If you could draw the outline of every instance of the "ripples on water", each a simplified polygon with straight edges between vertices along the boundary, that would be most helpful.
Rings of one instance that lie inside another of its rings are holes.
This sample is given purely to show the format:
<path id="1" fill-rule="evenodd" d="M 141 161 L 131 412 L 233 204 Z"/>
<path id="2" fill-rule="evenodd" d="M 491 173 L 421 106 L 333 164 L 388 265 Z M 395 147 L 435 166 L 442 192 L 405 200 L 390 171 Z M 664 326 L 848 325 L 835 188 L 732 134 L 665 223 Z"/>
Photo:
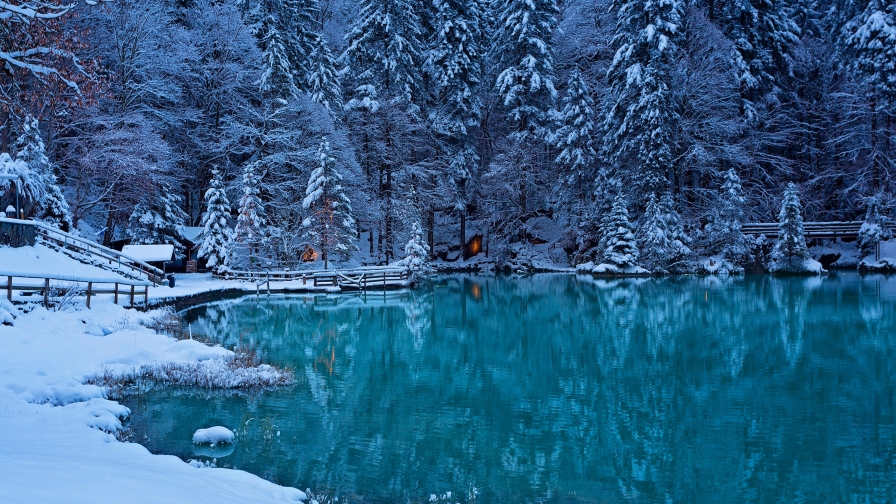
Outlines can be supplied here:
<path id="1" fill-rule="evenodd" d="M 158 388 L 125 400 L 133 409 L 135 439 L 154 451 L 217 461 L 217 465 L 244 469 L 276 482 L 339 498 L 339 502 L 428 502 L 432 493 L 439 502 L 884 502 L 896 500 L 896 386 L 896 278 L 843 274 L 825 278 L 688 278 L 600 282 L 580 277 L 548 275 L 521 278 L 450 276 L 411 292 L 324 297 L 302 296 L 248 298 L 195 308 L 186 314 L 194 330 L 229 346 L 254 348 L 269 362 L 292 367 L 300 380 L 297 386 L 258 394 L 214 393 Z M 194 429 L 221 424 L 239 432 L 231 453 L 195 453 L 190 441 Z"/>

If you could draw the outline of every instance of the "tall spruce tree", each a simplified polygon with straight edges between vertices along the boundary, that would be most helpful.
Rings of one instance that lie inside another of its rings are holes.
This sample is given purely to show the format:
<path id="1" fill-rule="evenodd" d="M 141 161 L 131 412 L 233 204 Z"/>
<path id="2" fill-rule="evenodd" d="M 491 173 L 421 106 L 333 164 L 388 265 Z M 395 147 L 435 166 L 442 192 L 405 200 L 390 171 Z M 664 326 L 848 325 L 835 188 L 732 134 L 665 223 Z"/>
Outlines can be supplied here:
<path id="1" fill-rule="evenodd" d="M 880 242 L 892 238 L 891 221 L 887 218 L 879 196 L 874 196 L 866 199 L 866 212 L 863 224 L 860 228 L 858 236 L 858 241 L 861 253 L 863 257 L 871 255 L 875 256 L 875 260 L 879 259 L 878 255 Z"/>
<path id="2" fill-rule="evenodd" d="M 674 200 L 668 191 L 658 201 L 654 195 L 650 195 L 638 234 L 640 247 L 642 251 L 641 258 L 645 265 L 656 273 L 675 273 L 689 270 L 692 253 L 688 246 L 690 239 L 685 235 L 680 217 L 674 207 Z"/>
<path id="3" fill-rule="evenodd" d="M 336 169 L 336 160 L 332 153 L 329 141 L 325 137 L 320 145 L 317 153 L 318 165 L 311 174 L 302 206 L 308 212 L 303 221 L 302 227 L 309 240 L 320 250 L 325 269 L 327 270 L 330 252 L 334 252 L 345 261 L 357 248 L 355 241 L 357 237 L 355 220 L 353 216 L 350 201 L 341 183 L 343 178 Z"/>
<path id="4" fill-rule="evenodd" d="M 263 174 L 258 172 L 260 168 L 258 162 L 249 162 L 244 167 L 242 179 L 242 195 L 240 201 L 237 220 L 227 254 L 225 267 L 229 270 L 237 270 L 243 268 L 255 269 L 265 264 L 265 255 L 270 253 L 269 247 L 270 239 L 264 203 L 261 198 L 261 189 Z"/>
<path id="5" fill-rule="evenodd" d="M 704 231 L 707 244 L 707 250 L 712 254 L 717 254 L 734 266 L 734 271 L 742 271 L 741 265 L 745 263 L 750 254 L 750 248 L 746 237 L 741 230 L 744 218 L 745 197 L 740 178 L 734 169 L 730 169 L 726 172 L 724 181 L 719 191 L 718 203 Z"/>
<path id="6" fill-rule="evenodd" d="M 571 221 L 576 226 L 585 211 L 587 193 L 593 182 L 593 165 L 597 155 L 594 146 L 593 136 L 595 128 L 594 119 L 594 101 L 578 68 L 571 73 L 563 98 L 561 109 L 555 113 L 556 129 L 551 138 L 555 148 L 560 151 L 555 160 L 560 172 L 558 192 L 561 214 Z"/>
<path id="7" fill-rule="evenodd" d="M 796 185 L 791 182 L 787 186 L 779 215 L 779 230 L 778 239 L 773 249 L 769 268 L 770 272 L 791 273 L 798 273 L 807 271 L 810 258 L 805 238 L 801 205 Z"/>
<path id="8" fill-rule="evenodd" d="M 640 169 L 622 170 L 634 187 L 636 200 L 646 202 L 650 194 L 659 195 L 669 186 L 671 169 L 673 165 L 673 147 L 678 117 L 672 98 L 671 82 L 677 54 L 678 41 L 681 36 L 682 14 L 683 4 L 681 0 L 668 0 L 659 2 L 635 0 L 616 0 L 614 4 L 618 20 L 613 41 L 617 49 L 608 73 L 613 92 L 604 126 L 604 157 L 618 168 L 636 166 Z"/>
<path id="9" fill-rule="evenodd" d="M 202 230 L 200 238 L 201 241 L 197 256 L 207 260 L 207 267 L 213 270 L 218 270 L 224 267 L 229 246 L 233 236 L 233 230 L 228 226 L 231 210 L 224 186 L 223 176 L 219 170 L 213 169 L 210 186 L 205 195 L 206 209 L 202 219 Z"/>

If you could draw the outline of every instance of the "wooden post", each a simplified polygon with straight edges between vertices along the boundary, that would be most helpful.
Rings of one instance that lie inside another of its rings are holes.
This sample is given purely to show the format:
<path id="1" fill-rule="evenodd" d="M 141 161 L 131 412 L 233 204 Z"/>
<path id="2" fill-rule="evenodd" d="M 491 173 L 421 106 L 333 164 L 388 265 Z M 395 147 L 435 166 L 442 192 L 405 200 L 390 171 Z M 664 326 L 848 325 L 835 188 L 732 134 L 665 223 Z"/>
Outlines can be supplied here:
<path id="1" fill-rule="evenodd" d="M 49 298 L 48 300 L 50 281 L 48 277 L 45 281 L 44 292 L 43 291 L 44 297 L 44 302 L 45 308 L 49 308 Z"/>
<path id="2" fill-rule="evenodd" d="M 89 310 L 90 308 L 90 302 L 92 291 L 92 283 L 94 282 L 88 282 L 88 285 L 86 295 L 86 305 Z"/>
<path id="3" fill-rule="evenodd" d="M 135 290 L 135 286 L 133 285 L 131 285 L 130 294 L 130 303 L 129 307 L 133 307 L 134 305 Z"/>
<path id="4" fill-rule="evenodd" d="M 145 286 L 144 297 L 144 308 L 147 309 L 148 309 L 148 286 Z"/>
<path id="5" fill-rule="evenodd" d="M 7 296 L 9 301 L 11 302 L 12 300 L 12 284 L 13 280 L 12 276 L 8 276 L 7 289 Z"/>
<path id="6" fill-rule="evenodd" d="M 118 288 L 119 290 L 119 285 L 120 284 L 116 283 L 114 285 L 114 304 L 118 304 L 119 293 Z"/>

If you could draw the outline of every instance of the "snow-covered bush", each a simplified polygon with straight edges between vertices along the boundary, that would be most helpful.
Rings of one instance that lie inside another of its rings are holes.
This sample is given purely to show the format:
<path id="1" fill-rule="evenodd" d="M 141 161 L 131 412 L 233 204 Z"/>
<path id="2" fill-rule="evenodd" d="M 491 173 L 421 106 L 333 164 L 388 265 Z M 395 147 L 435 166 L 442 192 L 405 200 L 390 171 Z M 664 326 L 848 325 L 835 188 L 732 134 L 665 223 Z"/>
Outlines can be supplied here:
<path id="1" fill-rule="evenodd" d="M 771 255 L 769 270 L 774 273 L 819 273 L 823 271 L 819 263 L 810 258 L 804 234 L 803 220 L 801 214 L 801 205 L 795 183 L 789 183 L 785 192 L 781 209 L 779 215 L 779 235 Z"/>
<path id="2" fill-rule="evenodd" d="M 228 226 L 231 209 L 224 189 L 222 173 L 216 169 L 212 173 L 211 185 L 205 195 L 206 210 L 203 216 L 203 230 L 200 238 L 201 242 L 198 253 L 198 257 L 207 259 L 207 267 L 216 271 L 225 265 L 227 251 L 234 232 Z"/>
<path id="3" fill-rule="evenodd" d="M 858 235 L 858 241 L 862 258 L 866 257 L 870 255 L 875 255 L 879 244 L 882 241 L 888 240 L 892 237 L 892 233 L 890 229 L 890 221 L 886 216 L 882 208 L 881 199 L 877 196 L 869 198 L 866 202 L 867 208 L 865 218 Z"/>

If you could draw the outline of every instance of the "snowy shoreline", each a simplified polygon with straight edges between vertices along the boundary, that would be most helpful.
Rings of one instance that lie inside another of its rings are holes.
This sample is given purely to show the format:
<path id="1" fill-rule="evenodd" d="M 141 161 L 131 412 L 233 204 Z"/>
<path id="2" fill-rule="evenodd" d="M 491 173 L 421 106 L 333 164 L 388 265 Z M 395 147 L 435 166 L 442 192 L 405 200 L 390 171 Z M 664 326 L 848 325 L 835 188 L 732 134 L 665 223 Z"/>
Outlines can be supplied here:
<path id="1" fill-rule="evenodd" d="M 96 300 L 89 310 L 84 307 L 55 313 L 37 305 L 12 306 L 4 299 L 0 308 L 16 316 L 10 325 L 0 326 L 0 501 L 9 503 L 54 502 L 96 502 L 100 500 L 138 502 L 293 502 L 307 499 L 299 489 L 278 486 L 248 472 L 187 463 L 174 456 L 152 454 L 140 444 L 119 441 L 117 436 L 131 411 L 117 402 L 108 399 L 107 388 L 88 383 L 90 377 L 101 375 L 123 376 L 147 369 L 158 372 L 178 370 L 207 373 L 227 373 L 226 364 L 234 355 L 232 351 L 191 340 L 177 340 L 142 326 L 155 314 L 119 307 L 106 298 Z M 270 374 L 272 368 L 260 365 L 250 371 Z"/>

